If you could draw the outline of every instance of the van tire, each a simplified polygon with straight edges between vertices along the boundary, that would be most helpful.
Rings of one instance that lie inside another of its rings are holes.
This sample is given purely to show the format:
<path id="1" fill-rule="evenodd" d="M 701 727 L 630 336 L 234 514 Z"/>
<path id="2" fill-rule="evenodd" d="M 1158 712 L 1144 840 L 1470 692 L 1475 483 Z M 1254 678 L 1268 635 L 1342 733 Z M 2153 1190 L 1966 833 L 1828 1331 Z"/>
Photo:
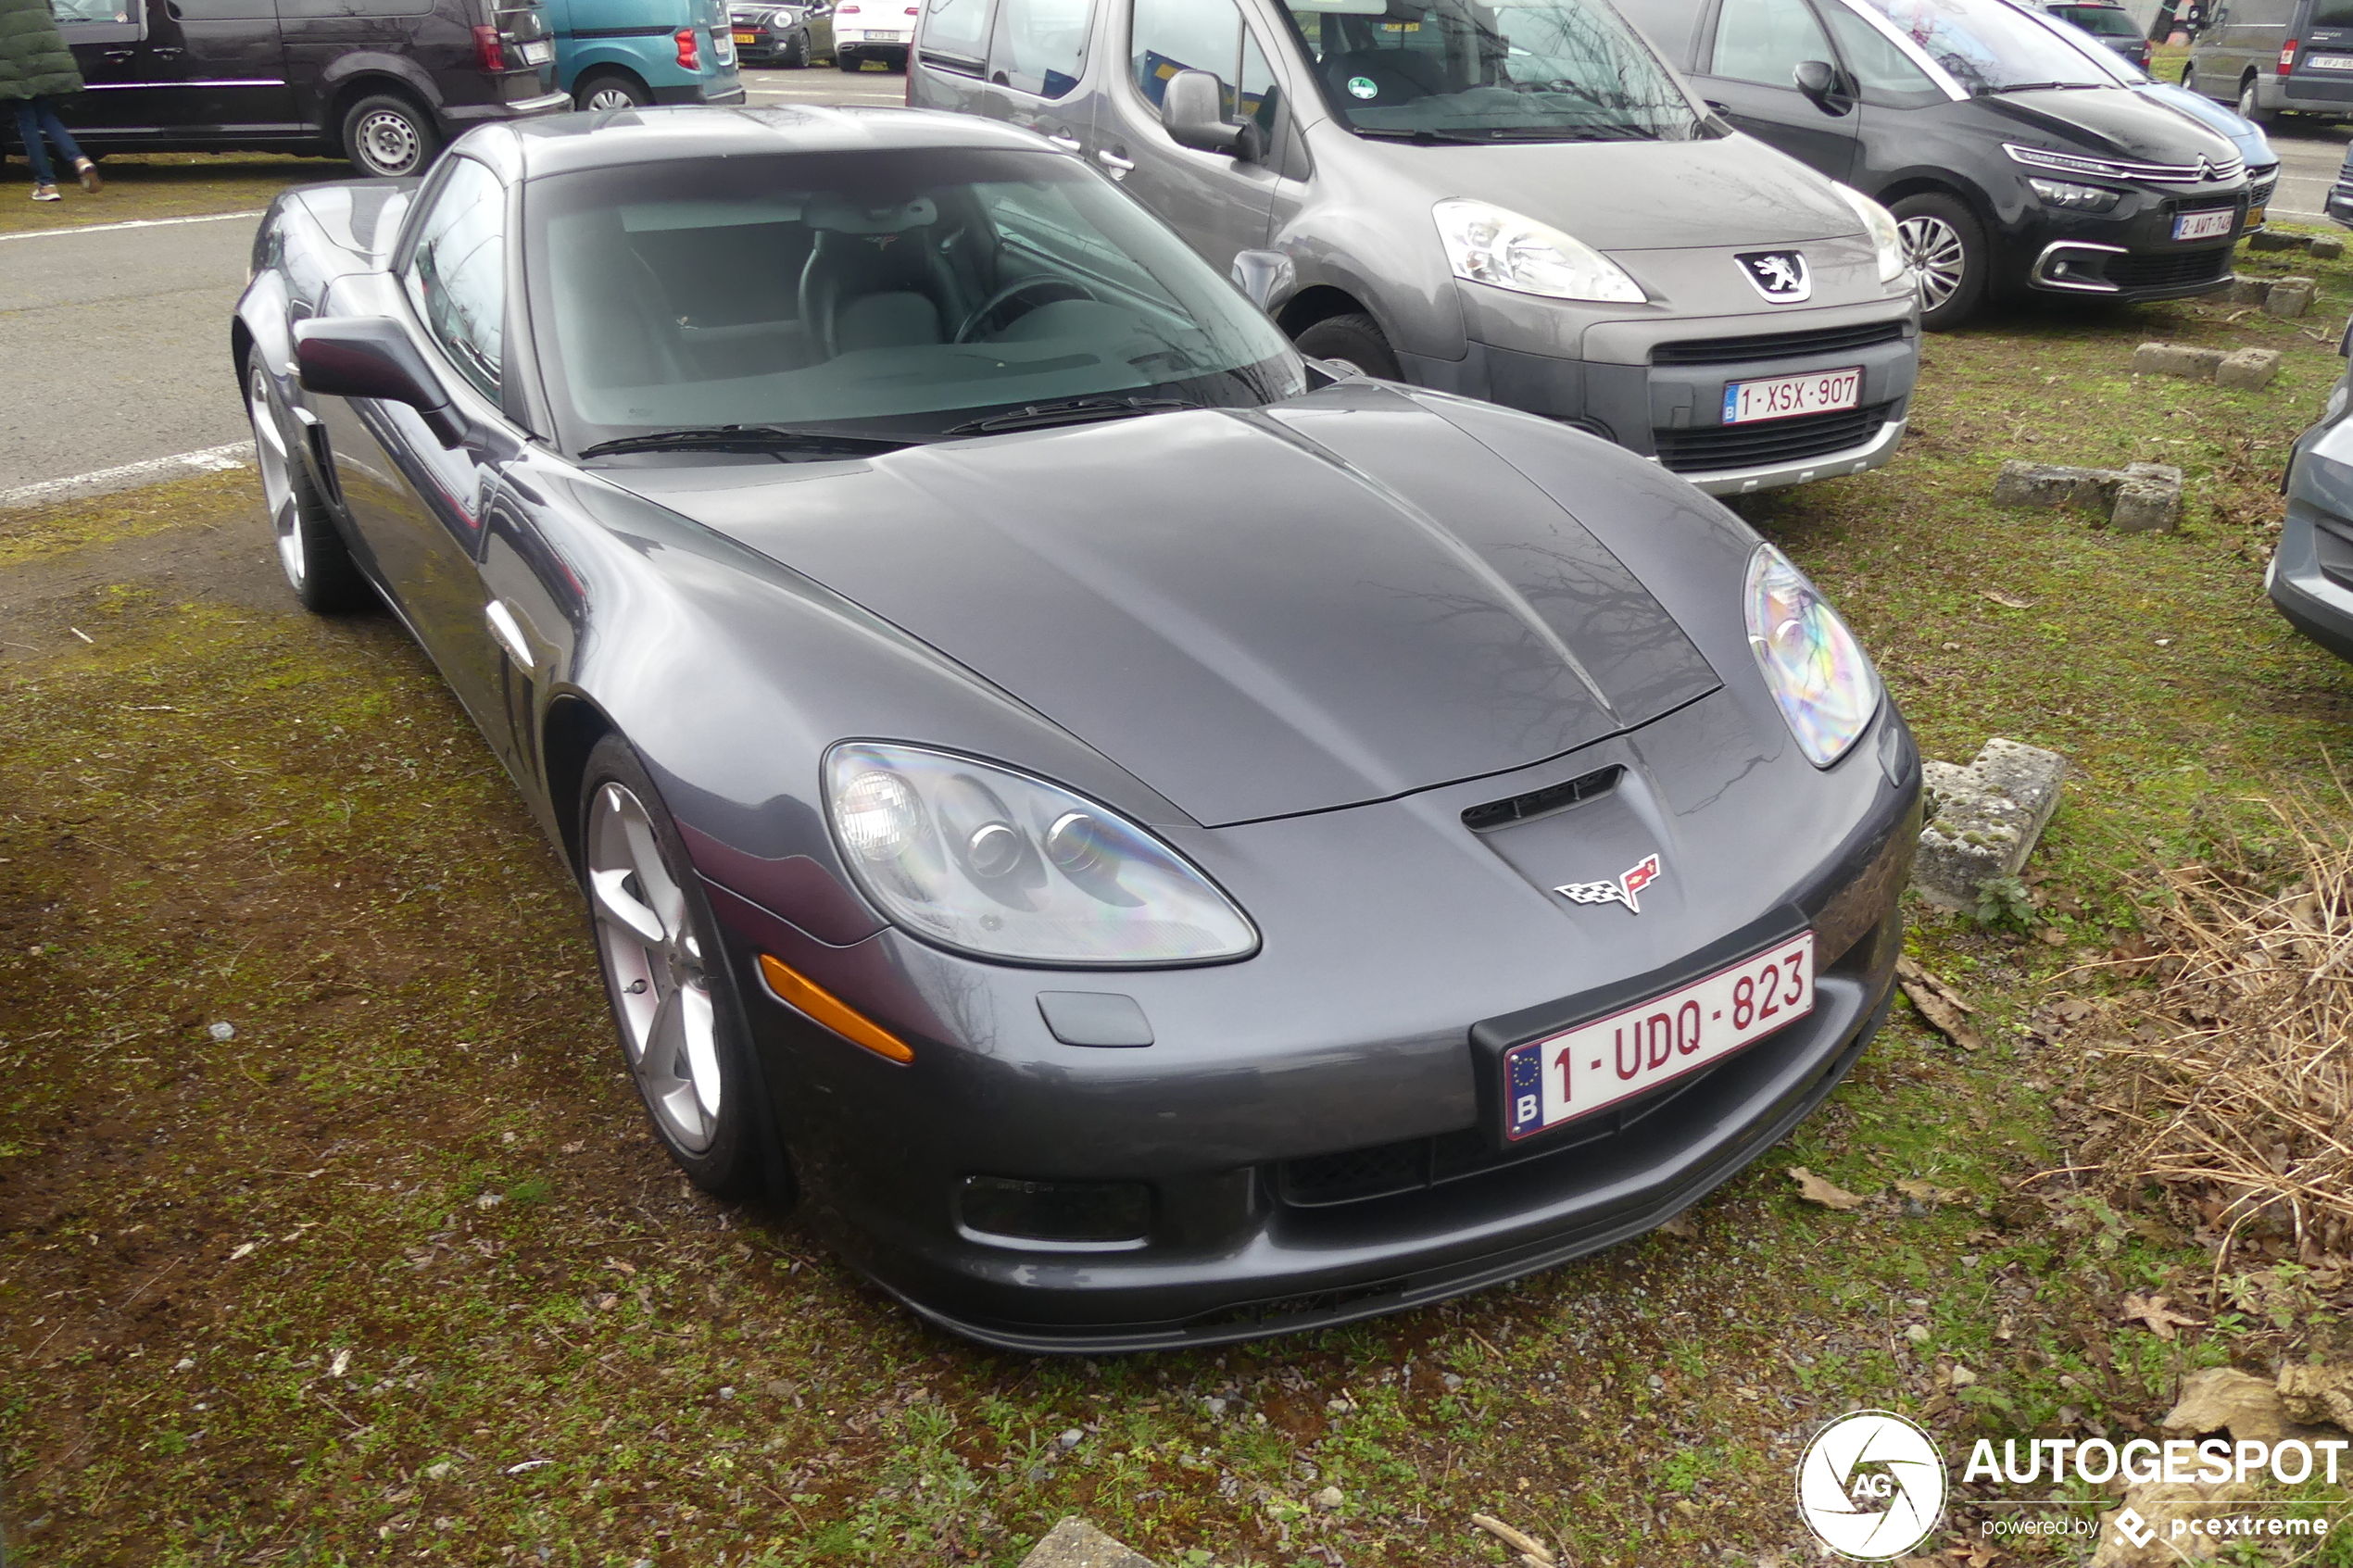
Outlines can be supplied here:
<path id="1" fill-rule="evenodd" d="M 2250 73 L 2243 79 L 2234 107 L 2241 117 L 2267 131 L 2277 129 L 2280 118 L 2277 112 L 2261 108 L 2258 99 L 2259 90 L 2257 74 Z"/>
<path id="2" fill-rule="evenodd" d="M 1891 207 L 1903 237 L 1906 261 L 1922 272 L 1934 271 L 1935 282 L 1924 277 L 1920 284 L 1921 325 L 1925 331 L 1950 331 L 1975 316 L 1988 292 L 1991 250 L 1982 225 L 1965 202 L 1944 192 L 1927 192 L 1906 196 Z"/>
<path id="3" fill-rule="evenodd" d="M 576 107 L 582 110 L 618 110 L 643 107 L 652 101 L 651 92 L 632 75 L 619 70 L 602 69 L 589 73 L 575 85 L 573 98 Z"/>
<path id="4" fill-rule="evenodd" d="M 1380 327 L 1367 313 L 1348 313 L 1324 318 L 1302 330 L 1293 341 L 1303 356 L 1342 363 L 1367 376 L 1381 380 L 1401 381 L 1403 375 L 1396 357 Z"/>
<path id="5" fill-rule="evenodd" d="M 421 175 L 431 166 L 442 142 L 433 117 L 413 100 L 396 93 L 376 93 L 357 100 L 346 113 L 342 129 L 342 147 L 346 157 L 363 177 L 379 178 Z"/>

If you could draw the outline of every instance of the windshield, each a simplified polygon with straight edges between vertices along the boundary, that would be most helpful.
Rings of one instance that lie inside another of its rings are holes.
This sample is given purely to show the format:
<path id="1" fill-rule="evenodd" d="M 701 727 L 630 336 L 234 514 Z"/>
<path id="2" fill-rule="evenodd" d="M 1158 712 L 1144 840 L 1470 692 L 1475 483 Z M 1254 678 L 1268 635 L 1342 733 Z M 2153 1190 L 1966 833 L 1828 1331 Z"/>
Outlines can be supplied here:
<path id="1" fill-rule="evenodd" d="M 2097 36 L 2137 40 L 2141 35 L 2140 30 L 2128 13 L 2120 8 L 2104 6 L 2068 5 L 2050 7 L 2051 15 Z"/>
<path id="2" fill-rule="evenodd" d="M 1669 72 L 1606 0 L 1307 0 L 1289 11 L 1335 119 L 1361 135 L 1476 141 L 1693 140 L 1712 134 Z"/>
<path id="3" fill-rule="evenodd" d="M 2113 77 L 2036 21 L 1998 0 L 1861 0 L 1889 19 L 1921 47 L 1965 89 L 1976 94 L 2039 87 L 2114 86 Z"/>
<path id="4" fill-rule="evenodd" d="M 1258 406 L 1304 390 L 1305 368 L 1277 328 L 1154 219 L 1075 161 L 1045 152 L 936 149 L 680 160 L 584 171 L 531 182 L 523 204 L 534 331 L 565 439 L 573 451 L 634 437 L 729 427 L 817 427 L 834 434 L 925 439 L 982 416 L 1077 398 L 1145 406 Z"/>

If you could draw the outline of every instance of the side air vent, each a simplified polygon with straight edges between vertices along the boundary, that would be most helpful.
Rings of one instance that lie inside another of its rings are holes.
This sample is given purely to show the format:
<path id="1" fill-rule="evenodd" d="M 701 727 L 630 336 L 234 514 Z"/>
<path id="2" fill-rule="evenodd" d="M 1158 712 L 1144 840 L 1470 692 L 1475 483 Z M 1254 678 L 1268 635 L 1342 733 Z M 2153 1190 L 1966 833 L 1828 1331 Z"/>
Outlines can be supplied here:
<path id="1" fill-rule="evenodd" d="M 1509 798 L 1468 808 L 1461 813 L 1465 825 L 1476 832 L 1485 832 L 1560 810 L 1604 794 L 1614 789 L 1624 770 L 1621 766 L 1614 764 L 1571 780 Z"/>

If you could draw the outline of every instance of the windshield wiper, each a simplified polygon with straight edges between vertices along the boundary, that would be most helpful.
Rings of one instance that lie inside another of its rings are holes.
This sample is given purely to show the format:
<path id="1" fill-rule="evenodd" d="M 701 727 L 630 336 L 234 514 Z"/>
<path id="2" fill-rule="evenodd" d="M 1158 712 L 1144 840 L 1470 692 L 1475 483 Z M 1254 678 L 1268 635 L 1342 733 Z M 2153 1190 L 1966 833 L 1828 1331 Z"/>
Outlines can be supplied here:
<path id="1" fill-rule="evenodd" d="M 1490 140 L 1488 136 L 1448 130 L 1419 128 L 1409 130 L 1381 127 L 1367 127 L 1350 125 L 1351 132 L 1361 137 L 1403 141 L 1424 144 L 1482 144 Z"/>
<path id="2" fill-rule="evenodd" d="M 2007 83 L 1983 89 L 1983 93 L 1990 94 L 2029 91 L 2089 88 L 2103 85 L 2099 83 L 2078 82 L 2045 81 L 2039 82 Z"/>
<path id="3" fill-rule="evenodd" d="M 870 456 L 897 451 L 916 443 L 908 439 L 874 437 L 781 426 L 728 424 L 623 437 L 590 445 L 580 453 L 582 458 L 634 453 L 690 450 L 760 453 L 813 458 Z"/>
<path id="4" fill-rule="evenodd" d="M 1148 413 L 1201 408 L 1200 404 L 1179 399 L 1136 396 L 1084 396 L 1038 404 L 948 427 L 942 433 L 950 436 L 1036 428 L 1123 418 Z"/>
<path id="5" fill-rule="evenodd" d="M 1637 126 L 1615 124 L 1597 124 L 1581 126 L 1501 126 L 1492 128 L 1479 139 L 1496 142 L 1574 142 L 1595 141 L 1656 141 L 1660 138 L 1657 132 Z"/>

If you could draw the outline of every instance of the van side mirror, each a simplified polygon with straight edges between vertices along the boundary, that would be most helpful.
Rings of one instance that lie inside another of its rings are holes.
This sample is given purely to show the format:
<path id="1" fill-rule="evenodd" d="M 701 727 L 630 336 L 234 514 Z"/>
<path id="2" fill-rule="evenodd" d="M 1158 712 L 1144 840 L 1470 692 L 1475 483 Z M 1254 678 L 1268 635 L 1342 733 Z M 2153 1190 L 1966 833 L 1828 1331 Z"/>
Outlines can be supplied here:
<path id="1" fill-rule="evenodd" d="M 297 376 L 305 390 L 323 395 L 401 403 L 415 408 L 432 433 L 446 447 L 454 448 L 465 443 L 466 427 L 407 330 L 396 320 L 381 317 L 317 318 L 296 323 L 294 333 Z"/>
<path id="2" fill-rule="evenodd" d="M 1255 127 L 1229 123 L 1224 119 L 1222 84 L 1214 73 L 1198 69 L 1177 70 L 1164 84 L 1161 108 L 1164 127 L 1178 145 L 1247 159 L 1254 156 Z"/>
<path id="3" fill-rule="evenodd" d="M 1266 250 L 1242 250 L 1236 255 L 1231 270 L 1231 280 L 1258 308 L 1270 314 L 1296 290 L 1296 270 L 1290 257 L 1280 252 Z"/>
<path id="4" fill-rule="evenodd" d="M 1845 94 L 1838 69 L 1828 62 L 1818 60 L 1805 60 L 1796 65 L 1793 73 L 1794 86 L 1827 115 L 1843 116 L 1853 108 L 1853 100 Z"/>

